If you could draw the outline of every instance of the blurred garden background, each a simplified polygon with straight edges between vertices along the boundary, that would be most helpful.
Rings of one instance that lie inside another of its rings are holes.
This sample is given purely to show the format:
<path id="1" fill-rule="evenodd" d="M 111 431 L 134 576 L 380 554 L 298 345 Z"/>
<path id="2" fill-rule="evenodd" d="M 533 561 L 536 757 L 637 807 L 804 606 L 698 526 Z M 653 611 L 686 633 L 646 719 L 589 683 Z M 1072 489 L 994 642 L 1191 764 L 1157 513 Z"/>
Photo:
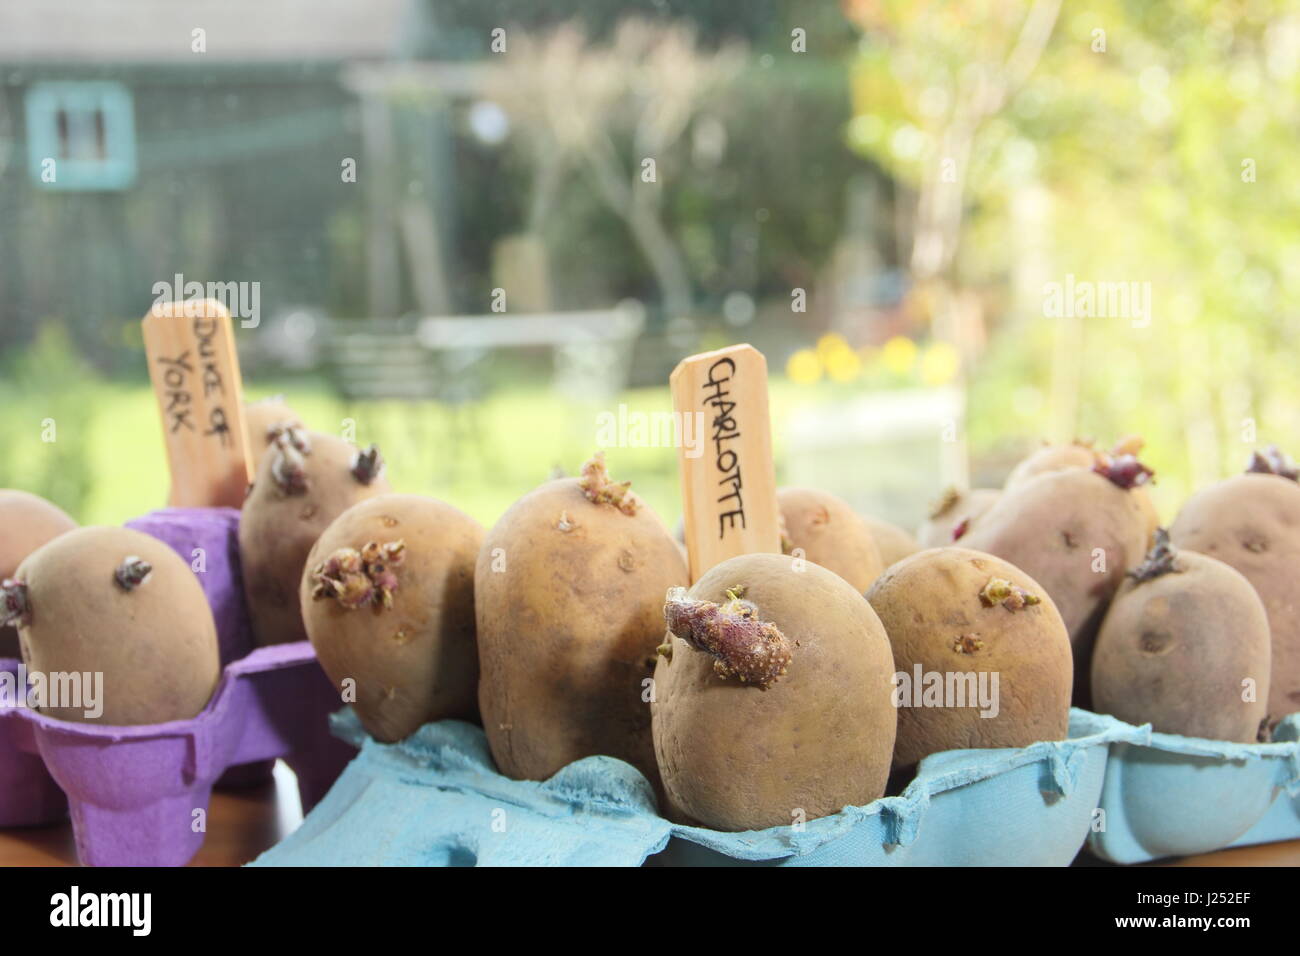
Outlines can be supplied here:
<path id="1" fill-rule="evenodd" d="M 380 443 L 396 488 L 442 496 L 486 522 L 558 468 L 573 473 L 595 447 L 601 412 L 668 410 L 667 375 L 683 355 L 749 341 L 769 358 L 779 480 L 828 488 L 875 515 L 914 526 L 945 484 L 997 485 L 1014 462 L 1041 441 L 1145 435 L 1158 504 L 1168 520 L 1191 488 L 1241 468 L 1256 443 L 1300 452 L 1300 385 L 1293 348 L 1300 335 L 1300 176 L 1295 176 L 1300 97 L 1300 9 L 1280 0 L 1097 0 L 1090 2 L 819 0 L 365 0 L 5 0 L 0 22 L 0 485 L 42 493 L 85 522 L 118 522 L 164 503 L 168 486 L 161 432 L 141 350 L 139 323 L 162 281 L 257 283 L 257 326 L 237 329 L 248 398 L 282 394 L 310 426 Z M 609 459 L 670 523 L 679 514 L 673 449 L 615 446 Z M 1101 315 L 1050 307 L 1050 288 L 1128 282 L 1149 292 L 1150 312 Z M 65 173 L 51 181 L 43 161 L 53 156 Z"/>

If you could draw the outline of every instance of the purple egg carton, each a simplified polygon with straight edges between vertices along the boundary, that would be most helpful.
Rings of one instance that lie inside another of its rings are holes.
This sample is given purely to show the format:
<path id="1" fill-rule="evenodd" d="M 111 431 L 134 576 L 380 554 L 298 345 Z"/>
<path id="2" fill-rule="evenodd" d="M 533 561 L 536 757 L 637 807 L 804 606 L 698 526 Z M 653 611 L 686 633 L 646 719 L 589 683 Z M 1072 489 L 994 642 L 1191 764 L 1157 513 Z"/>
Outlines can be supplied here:
<path id="1" fill-rule="evenodd" d="M 356 751 L 328 733 L 327 715 L 342 706 L 337 692 L 318 665 L 308 641 L 262 648 L 227 666 L 209 705 L 194 719 L 142 726 L 110 726 L 57 720 L 26 707 L 0 706 L 0 827 L 47 823 L 61 815 L 63 793 L 71 814 L 79 859 L 86 865 L 184 865 L 202 846 L 205 833 L 194 825 L 200 809 L 205 815 L 213 786 L 228 767 L 281 757 L 296 772 L 304 813 L 321 798 Z M 0 669 L 17 674 L 18 660 L 0 660 Z"/>
<path id="2" fill-rule="evenodd" d="M 193 568 L 213 612 L 217 632 L 221 667 L 246 657 L 254 648 L 248 611 L 243 589 L 238 537 L 239 509 L 225 507 L 206 508 L 169 508 L 159 509 L 127 522 L 126 527 L 149 534 L 167 544 Z M 243 788 L 263 785 L 271 781 L 274 759 L 229 768 L 216 785 L 220 788 Z"/>
<path id="3" fill-rule="evenodd" d="M 148 534 L 169 545 L 194 571 L 212 610 L 217 631 L 220 662 L 223 667 L 246 656 L 254 649 L 248 612 L 243 590 L 238 538 L 239 509 L 224 508 L 168 508 L 156 510 L 126 523 L 126 527 Z"/>
<path id="4" fill-rule="evenodd" d="M 84 865 L 183 865 L 200 849 L 206 833 L 197 823 L 215 784 L 244 785 L 266 781 L 276 758 L 283 759 L 296 773 L 304 813 L 316 804 L 356 751 L 329 733 L 327 716 L 342 706 L 338 693 L 319 666 L 309 641 L 253 649 L 239 575 L 236 509 L 165 509 L 132 521 L 129 526 L 160 538 L 193 565 L 216 617 L 223 674 L 204 711 L 192 719 L 145 726 L 112 726 L 58 720 L 0 699 L 0 827 L 43 825 L 71 814 L 78 856 Z M 0 671 L 18 675 L 19 660 L 0 659 Z"/>

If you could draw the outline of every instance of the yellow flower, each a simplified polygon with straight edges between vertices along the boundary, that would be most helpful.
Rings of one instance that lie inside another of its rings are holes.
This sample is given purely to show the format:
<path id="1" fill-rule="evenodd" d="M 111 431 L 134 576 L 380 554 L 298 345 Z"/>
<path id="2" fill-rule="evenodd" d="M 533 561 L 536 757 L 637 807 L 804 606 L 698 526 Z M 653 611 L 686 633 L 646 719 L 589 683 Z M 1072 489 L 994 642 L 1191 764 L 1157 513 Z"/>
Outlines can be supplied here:
<path id="1" fill-rule="evenodd" d="M 815 351 L 808 349 L 800 349 L 791 355 L 787 363 L 786 370 L 787 377 L 796 384 L 814 384 L 822 377 L 823 371 L 822 362 Z"/>
<path id="2" fill-rule="evenodd" d="M 902 336 L 895 336 L 887 341 L 881 351 L 881 359 L 886 368 L 891 372 L 900 375 L 905 375 L 911 371 L 915 363 L 918 350 L 916 344 L 909 338 Z"/>
<path id="3" fill-rule="evenodd" d="M 935 341 L 927 348 L 921 359 L 921 378 L 926 385 L 935 386 L 947 384 L 955 378 L 959 370 L 960 358 L 956 349 L 949 343 L 942 341 Z"/>
<path id="4" fill-rule="evenodd" d="M 834 382 L 845 383 L 850 382 L 857 378 L 862 368 L 862 363 L 858 355 L 845 344 L 842 348 L 832 350 L 823 356 L 823 361 L 828 375 Z"/>
<path id="5" fill-rule="evenodd" d="M 849 348 L 846 341 L 840 334 L 832 332 L 821 336 L 816 343 L 816 352 L 823 361 L 831 354 Z"/>

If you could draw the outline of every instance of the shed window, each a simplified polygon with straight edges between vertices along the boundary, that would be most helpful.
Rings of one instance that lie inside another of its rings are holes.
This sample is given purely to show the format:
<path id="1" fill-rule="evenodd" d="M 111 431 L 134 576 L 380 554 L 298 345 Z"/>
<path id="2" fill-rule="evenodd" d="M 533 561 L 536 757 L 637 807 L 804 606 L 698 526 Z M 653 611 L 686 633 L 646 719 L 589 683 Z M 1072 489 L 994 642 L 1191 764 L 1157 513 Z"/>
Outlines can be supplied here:
<path id="1" fill-rule="evenodd" d="M 132 97 L 128 89 L 117 83 L 48 82 L 35 84 L 28 90 L 26 98 L 26 119 L 30 171 L 34 180 L 45 188 L 72 190 L 114 190 L 127 188 L 135 181 L 136 153 Z"/>

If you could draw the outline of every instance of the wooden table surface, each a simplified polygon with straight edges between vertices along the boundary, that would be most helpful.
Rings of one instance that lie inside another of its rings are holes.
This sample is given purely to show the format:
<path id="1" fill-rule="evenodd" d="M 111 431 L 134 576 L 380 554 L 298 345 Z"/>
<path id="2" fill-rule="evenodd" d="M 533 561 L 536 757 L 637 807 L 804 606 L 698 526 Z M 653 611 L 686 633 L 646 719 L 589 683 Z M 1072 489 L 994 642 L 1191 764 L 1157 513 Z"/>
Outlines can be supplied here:
<path id="1" fill-rule="evenodd" d="M 295 776 L 283 763 L 277 763 L 273 782 L 248 789 L 215 791 L 209 804 L 206 840 L 191 865 L 202 866 L 238 866 L 250 861 L 295 829 L 302 817 Z M 78 865 L 71 824 L 65 821 L 51 826 L 15 829 L 0 829 L 0 866 L 73 866 Z"/>
<path id="2" fill-rule="evenodd" d="M 274 782 L 253 789 L 214 792 L 209 809 L 207 838 L 191 866 L 238 866 L 250 861 L 294 829 L 302 818 L 293 774 L 282 764 L 277 764 Z M 51 826 L 21 829 L 0 829 L 0 866 L 69 866 L 77 864 L 70 822 Z M 1300 840 L 1227 850 L 1153 864 L 1157 866 L 1300 866 Z M 1085 850 L 1078 862 L 1082 865 L 1109 865 L 1088 857 Z"/>

